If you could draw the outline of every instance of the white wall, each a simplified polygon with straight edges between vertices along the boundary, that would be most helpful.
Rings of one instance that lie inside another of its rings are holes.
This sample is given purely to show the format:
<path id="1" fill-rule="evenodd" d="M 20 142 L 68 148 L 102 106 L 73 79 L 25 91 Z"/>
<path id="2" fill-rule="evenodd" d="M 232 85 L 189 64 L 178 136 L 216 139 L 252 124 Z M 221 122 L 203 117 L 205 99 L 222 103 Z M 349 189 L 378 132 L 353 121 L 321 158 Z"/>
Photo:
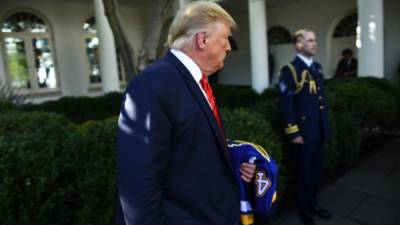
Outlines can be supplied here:
<path id="1" fill-rule="evenodd" d="M 338 22 L 346 16 L 355 11 L 357 6 L 356 0 L 338 0 L 334 1 L 324 0 L 302 0 L 271 6 L 267 4 L 267 18 L 268 28 L 276 25 L 280 25 L 286 28 L 292 33 L 298 29 L 306 27 L 314 30 L 317 36 L 318 48 L 318 52 L 315 58 L 321 63 L 324 73 L 327 78 L 331 77 L 335 68 L 337 60 L 338 47 L 341 51 L 343 46 L 341 42 L 335 44 L 332 37 L 334 29 Z M 219 76 L 219 82 L 224 84 L 245 85 L 251 85 L 250 49 L 248 11 L 248 1 L 229 1 L 225 3 L 221 5 L 231 14 L 238 24 L 239 29 L 233 35 L 239 47 L 238 51 L 233 52 L 227 57 L 225 65 Z M 294 57 L 295 52 L 290 44 L 270 46 L 275 59 L 275 69 L 272 84 L 276 83 L 277 76 L 281 67 L 291 61 Z"/>
<path id="2" fill-rule="evenodd" d="M 7 0 L 2 2 L 0 15 L 1 14 L 4 19 L 5 14 L 12 10 L 21 9 L 31 9 L 38 12 L 40 17 L 44 17 L 52 29 L 53 38 L 52 43 L 54 48 L 53 52 L 56 62 L 56 68 L 58 83 L 61 92 L 65 95 L 81 95 L 86 94 L 87 79 L 82 76 L 85 70 L 83 65 L 84 57 L 80 52 L 84 52 L 80 43 L 80 35 L 81 23 L 88 14 L 90 4 L 80 4 L 79 2 L 47 1 L 36 2 L 20 0 L 22 1 L 11 1 Z"/>
<path id="3" fill-rule="evenodd" d="M 237 31 L 233 33 L 233 37 L 238 46 L 238 51 L 233 51 L 228 55 L 226 59 L 224 68 L 220 71 L 219 76 L 219 82 L 223 84 L 238 85 L 251 85 L 251 62 L 250 51 L 249 26 L 248 9 L 248 5 L 247 1 L 231 1 L 235 3 L 232 5 L 226 5 L 224 8 L 230 13 L 237 23 L 238 27 Z"/>
<path id="4" fill-rule="evenodd" d="M 53 96 L 48 96 L 44 99 L 66 95 L 88 95 L 88 77 L 87 62 L 83 37 L 82 25 L 85 20 L 94 15 L 93 0 L 87 0 L 73 1 L 69 0 L 0 0 L 0 20 L 3 21 L 8 12 L 17 8 L 30 8 L 38 12 L 49 21 L 53 32 L 53 42 L 57 63 L 58 80 L 60 85 L 60 94 Z M 316 32 L 318 44 L 318 53 L 315 59 L 322 64 L 326 76 L 330 77 L 333 73 L 342 49 L 353 42 L 348 39 L 341 39 L 333 40 L 332 36 L 335 27 L 340 20 L 356 10 L 356 0 L 302 0 L 267 7 L 267 17 L 268 28 L 278 24 L 285 27 L 292 33 L 298 29 L 305 27 L 312 29 Z M 243 85 L 251 85 L 251 78 L 248 7 L 248 0 L 241 1 L 226 1 L 221 3 L 234 18 L 238 25 L 238 31 L 234 32 L 233 36 L 238 46 L 238 50 L 232 52 L 227 57 L 224 69 L 220 72 L 219 82 L 224 84 Z M 397 67 L 400 62 L 400 46 L 398 42 L 400 38 L 400 31 L 397 20 L 400 9 L 400 0 L 384 0 L 385 18 L 385 76 L 392 80 L 397 74 Z M 136 4 L 129 1 L 122 1 L 120 7 L 123 25 L 126 29 L 128 38 L 134 49 L 134 57 L 136 61 L 138 51 L 142 45 L 150 14 L 150 3 Z M 275 60 L 274 83 L 281 67 L 292 60 L 294 56 L 294 51 L 291 44 L 271 46 Z M 0 55 L 0 80 L 5 80 L 5 71 L 4 60 Z"/>
<path id="5" fill-rule="evenodd" d="M 280 71 L 283 66 L 291 62 L 294 58 L 295 52 L 292 44 L 290 43 L 288 44 L 274 45 L 270 47 L 271 54 L 273 54 L 275 62 L 275 67 L 273 75 L 271 84 L 273 86 L 277 84 L 279 79 Z"/>
<path id="6" fill-rule="evenodd" d="M 338 22 L 356 8 L 356 0 L 338 0 L 334 1 L 324 0 L 301 0 L 303 1 L 298 1 L 268 8 L 268 17 L 269 27 L 275 25 L 280 25 L 285 27 L 292 33 L 301 28 L 308 28 L 314 30 L 317 36 L 318 50 L 316 57 L 315 55 L 316 60 L 320 62 L 323 68 L 324 75 L 328 77 L 330 76 L 329 71 L 333 71 L 330 67 L 331 62 L 330 55 L 332 54 L 330 45 L 332 44 L 332 36 L 334 27 L 336 26 Z M 282 62 L 277 62 L 277 64 L 282 64 Z"/>
<path id="7" fill-rule="evenodd" d="M 0 4 L 0 18 L 2 22 L 11 10 L 20 9 L 31 9 L 37 12 L 48 21 L 52 29 L 54 51 L 56 63 L 56 70 L 58 74 L 58 83 L 61 91 L 52 95 L 54 96 L 45 95 L 37 96 L 34 101 L 38 102 L 49 99 L 67 95 L 87 95 L 89 89 L 88 64 L 85 50 L 84 37 L 84 33 L 82 30 L 83 23 L 94 14 L 93 0 L 78 1 L 48 0 L 21 0 L 17 1 L 13 0 L 2 0 Z M 129 2 L 120 3 L 120 9 L 123 25 L 127 31 L 128 40 L 131 42 L 135 54 L 139 48 L 143 40 L 144 31 L 146 22 L 143 18 L 147 18 L 149 9 L 145 4 L 133 4 Z M 5 72 L 4 60 L 0 61 L 0 79 L 4 78 Z"/>

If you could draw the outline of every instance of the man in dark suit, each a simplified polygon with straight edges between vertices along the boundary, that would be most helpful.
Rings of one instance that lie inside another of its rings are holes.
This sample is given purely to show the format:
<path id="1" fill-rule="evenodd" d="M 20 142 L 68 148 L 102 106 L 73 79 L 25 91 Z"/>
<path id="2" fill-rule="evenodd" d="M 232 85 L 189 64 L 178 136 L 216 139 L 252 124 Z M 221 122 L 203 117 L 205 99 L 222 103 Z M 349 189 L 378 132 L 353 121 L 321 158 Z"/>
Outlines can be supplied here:
<path id="1" fill-rule="evenodd" d="M 354 77 L 358 76 L 357 75 L 357 59 L 353 57 L 353 52 L 351 49 L 347 48 L 342 51 L 342 58 L 338 63 L 334 77 L 335 78 Z"/>
<path id="2" fill-rule="evenodd" d="M 321 173 L 322 149 L 323 142 L 329 137 L 328 111 L 322 72 L 320 64 L 314 61 L 313 57 L 316 53 L 316 38 L 313 31 L 305 29 L 301 29 L 294 34 L 293 38 L 293 42 L 297 55 L 293 61 L 282 68 L 279 84 L 280 93 L 279 104 L 279 108 L 285 124 L 285 132 L 288 137 L 293 150 L 295 161 L 296 189 L 296 200 L 300 217 L 305 225 L 311 225 L 315 224 L 313 214 L 326 219 L 330 218 L 330 213 L 319 205 L 317 201 L 317 188 Z"/>
<path id="3" fill-rule="evenodd" d="M 171 49 L 166 56 L 143 71 L 129 84 L 123 99 L 119 120 L 118 147 L 118 206 L 117 225 L 238 225 L 240 213 L 239 191 L 228 153 L 223 126 L 216 103 L 206 77 L 222 68 L 225 56 L 231 49 L 228 38 L 231 34 L 231 28 L 235 28 L 235 22 L 228 13 L 215 3 L 204 1 L 196 1 L 179 10 L 170 28 L 167 44 Z M 255 165 L 246 163 L 241 165 L 240 172 L 244 181 L 249 182 L 254 178 Z"/>

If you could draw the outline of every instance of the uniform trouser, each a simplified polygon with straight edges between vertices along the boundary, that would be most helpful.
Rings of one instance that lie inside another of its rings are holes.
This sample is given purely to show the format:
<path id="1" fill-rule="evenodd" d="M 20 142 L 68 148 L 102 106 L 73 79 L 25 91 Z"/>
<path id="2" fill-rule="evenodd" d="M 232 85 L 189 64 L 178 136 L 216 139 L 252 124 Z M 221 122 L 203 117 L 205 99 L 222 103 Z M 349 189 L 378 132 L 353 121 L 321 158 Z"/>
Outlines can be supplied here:
<path id="1" fill-rule="evenodd" d="M 313 143 L 295 144 L 293 145 L 294 149 L 295 162 L 296 188 L 295 190 L 297 206 L 301 213 L 310 213 L 311 208 L 317 204 L 317 190 L 321 175 L 322 165 L 322 142 Z"/>

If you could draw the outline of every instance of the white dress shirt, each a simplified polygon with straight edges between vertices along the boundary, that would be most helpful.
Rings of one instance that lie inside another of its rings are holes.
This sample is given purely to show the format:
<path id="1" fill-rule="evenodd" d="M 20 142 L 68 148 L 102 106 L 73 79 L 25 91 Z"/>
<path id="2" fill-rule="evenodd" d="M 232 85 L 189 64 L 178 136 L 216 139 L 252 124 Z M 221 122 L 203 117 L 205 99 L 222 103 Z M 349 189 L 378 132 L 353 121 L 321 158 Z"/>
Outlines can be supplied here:
<path id="1" fill-rule="evenodd" d="M 313 62 L 313 59 L 311 58 L 306 57 L 303 55 L 298 53 L 297 55 L 308 67 L 312 67 L 311 66 Z"/>
<path id="2" fill-rule="evenodd" d="M 186 67 L 192 76 L 194 80 L 195 80 L 206 99 L 210 106 L 211 108 L 211 106 L 208 100 L 207 95 L 203 89 L 201 85 L 200 81 L 202 77 L 202 73 L 201 70 L 197 64 L 188 56 L 183 52 L 179 50 L 175 49 L 171 49 L 170 52 L 177 57 L 180 62 Z"/>

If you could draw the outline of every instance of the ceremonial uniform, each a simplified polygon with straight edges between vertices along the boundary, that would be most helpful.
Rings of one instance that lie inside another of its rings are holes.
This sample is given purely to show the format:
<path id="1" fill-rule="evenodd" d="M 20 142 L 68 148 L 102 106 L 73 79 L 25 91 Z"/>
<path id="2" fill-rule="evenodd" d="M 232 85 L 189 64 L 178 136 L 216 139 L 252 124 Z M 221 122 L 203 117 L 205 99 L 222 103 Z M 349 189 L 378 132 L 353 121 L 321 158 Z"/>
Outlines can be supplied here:
<path id="1" fill-rule="evenodd" d="M 300 136 L 304 139 L 304 144 L 294 144 L 292 145 L 295 156 L 296 174 L 296 186 L 297 204 L 301 212 L 308 213 L 317 204 L 316 195 L 316 190 L 321 172 L 321 160 L 322 145 L 324 140 L 329 137 L 330 131 L 328 121 L 328 110 L 322 73 L 320 64 L 310 61 L 308 66 L 300 54 L 290 63 L 282 68 L 279 85 L 279 107 L 283 120 L 285 126 L 284 131 L 290 140 Z"/>

